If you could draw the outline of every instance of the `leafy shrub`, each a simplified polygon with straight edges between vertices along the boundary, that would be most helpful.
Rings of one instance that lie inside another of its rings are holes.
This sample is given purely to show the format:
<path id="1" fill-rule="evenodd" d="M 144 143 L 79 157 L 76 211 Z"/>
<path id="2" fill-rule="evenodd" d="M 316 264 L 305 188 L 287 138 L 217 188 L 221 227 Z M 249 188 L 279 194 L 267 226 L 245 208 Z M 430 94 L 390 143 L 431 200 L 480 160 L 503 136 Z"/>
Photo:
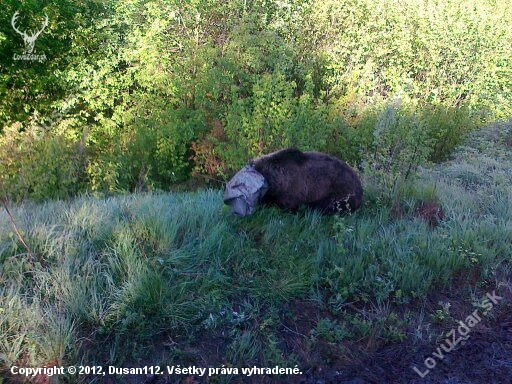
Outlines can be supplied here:
<path id="1" fill-rule="evenodd" d="M 226 141 L 219 144 L 224 146 L 224 151 L 220 151 L 222 159 L 233 168 L 237 168 L 246 162 L 248 158 L 258 156 L 285 147 L 296 147 L 306 150 L 325 150 L 328 140 L 334 129 L 334 121 L 329 118 L 327 108 L 312 96 L 312 83 L 307 84 L 305 91 L 301 96 L 296 96 L 297 86 L 294 81 L 285 79 L 284 74 L 265 74 L 253 87 L 251 96 L 239 100 L 232 105 L 227 114 L 225 131 Z"/>
<path id="2" fill-rule="evenodd" d="M 149 118 L 134 118 L 128 128 L 129 132 L 115 132 L 114 136 L 108 139 L 111 143 L 111 150 L 105 153 L 98 153 L 96 158 L 92 161 L 88 169 L 94 189 L 108 191 L 156 188 L 167 188 L 170 184 L 188 179 L 191 169 L 189 158 L 190 143 L 204 129 L 205 123 L 201 112 L 183 109 L 152 112 Z"/>
<path id="3" fill-rule="evenodd" d="M 75 172 L 88 189 L 108 192 L 165 187 L 186 180 L 194 169 L 195 173 L 223 179 L 253 156 L 287 146 L 326 151 L 356 165 L 370 158 L 407 176 L 421 160 L 444 161 L 466 133 L 488 121 L 510 116 L 512 58 L 510 54 L 512 11 L 507 1 L 445 0 L 430 3 L 417 0 L 375 2 L 368 0 L 325 0 L 229 2 L 218 1 L 190 2 L 129 0 L 95 7 L 89 2 L 90 12 L 73 12 L 74 6 L 65 11 L 78 15 L 70 21 L 75 28 L 67 41 L 43 40 L 54 53 L 71 46 L 71 59 L 58 58 L 59 71 L 13 66 L 8 72 L 1 94 L 14 94 L 15 98 L 0 103 L 7 108 L 0 112 L 0 119 L 10 125 L 33 115 L 46 122 L 58 110 L 63 119 L 75 119 L 77 126 L 59 131 L 60 141 L 37 151 L 48 154 L 58 151 L 65 159 L 76 156 L 77 137 L 74 131 L 90 130 L 79 159 L 65 164 L 86 163 L 87 173 L 83 175 L 82 166 L 43 182 L 51 187 L 36 187 L 39 198 L 77 193 L 84 186 L 61 181 Z M 394 117 L 385 118 L 391 102 L 401 100 Z M 0 47 L 5 58 L 11 56 L 12 43 Z M 34 179 L 44 180 L 36 165 Z M 15 188 L 26 191 L 33 187 L 21 186 Z M 11 186 L 22 179 L 11 178 Z"/>
<path id="4" fill-rule="evenodd" d="M 328 140 L 334 129 L 334 122 L 329 118 L 326 106 L 312 96 L 312 82 L 308 83 L 305 92 L 298 98 L 296 94 L 298 90 L 295 81 L 286 79 L 285 74 L 266 74 L 254 85 L 250 96 L 235 101 L 230 107 L 227 113 L 225 126 L 218 119 L 214 123 L 214 127 L 201 141 L 194 144 L 196 170 L 212 176 L 219 176 L 226 177 L 229 173 L 243 165 L 250 158 L 282 148 L 294 146 L 303 149 L 314 149 L 321 150 L 326 148 Z"/>
<path id="5" fill-rule="evenodd" d="M 341 1 L 329 0 L 316 5 L 308 17 L 309 23 L 320 36 L 317 45 L 327 59 L 326 85 L 335 96 L 342 97 L 353 90 L 371 104 L 396 95 L 402 98 L 449 107 L 469 106 L 473 110 L 490 111 L 493 116 L 503 117 L 509 115 L 510 107 L 504 100 L 510 95 L 510 78 L 503 69 L 511 64 L 510 47 L 511 34 L 507 24 L 511 22 L 512 12 L 506 1 L 466 1 L 444 0 L 436 3 L 411 0 L 405 2 L 391 1 L 385 4 L 366 0 L 355 0 Z M 329 33 L 320 33 L 328 28 Z"/>
<path id="6" fill-rule="evenodd" d="M 56 132 L 47 132 L 39 128 L 28 125 L 24 131 L 20 124 L 14 124 L 5 130 L 4 135 L 0 136 L 0 192 L 17 200 L 28 198 L 35 200 L 41 200 L 49 198 L 64 198 L 72 194 L 78 193 L 84 186 L 84 161 L 85 157 L 83 143 L 76 138 L 68 137 L 72 131 L 68 129 L 68 135 Z"/>

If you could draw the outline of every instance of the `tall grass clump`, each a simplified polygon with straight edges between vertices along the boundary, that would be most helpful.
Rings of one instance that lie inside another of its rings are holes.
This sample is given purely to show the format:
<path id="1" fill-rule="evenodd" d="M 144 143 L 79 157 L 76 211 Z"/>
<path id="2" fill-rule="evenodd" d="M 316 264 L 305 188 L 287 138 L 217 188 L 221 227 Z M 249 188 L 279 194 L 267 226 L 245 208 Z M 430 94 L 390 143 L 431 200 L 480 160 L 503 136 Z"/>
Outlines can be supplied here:
<path id="1" fill-rule="evenodd" d="M 339 258 L 331 260 L 331 273 L 326 281 L 329 288 L 336 292 L 337 300 L 342 302 L 354 294 L 364 297 L 371 291 L 379 301 L 399 293 L 401 298 L 423 296 L 434 286 L 448 284 L 456 272 L 476 270 L 485 278 L 492 276 L 501 264 L 510 262 L 506 249 L 510 246 L 510 188 L 512 180 L 509 170 L 511 159 L 509 152 L 510 123 L 499 123 L 471 135 L 464 146 L 458 147 L 454 159 L 431 168 L 419 167 L 409 180 L 401 180 L 402 174 L 399 170 L 376 168 L 365 173 L 365 206 L 355 218 L 345 217 L 335 219 L 334 227 L 339 251 Z M 418 202 L 433 201 L 444 211 L 444 219 L 435 227 L 429 227 L 417 210 Z"/>

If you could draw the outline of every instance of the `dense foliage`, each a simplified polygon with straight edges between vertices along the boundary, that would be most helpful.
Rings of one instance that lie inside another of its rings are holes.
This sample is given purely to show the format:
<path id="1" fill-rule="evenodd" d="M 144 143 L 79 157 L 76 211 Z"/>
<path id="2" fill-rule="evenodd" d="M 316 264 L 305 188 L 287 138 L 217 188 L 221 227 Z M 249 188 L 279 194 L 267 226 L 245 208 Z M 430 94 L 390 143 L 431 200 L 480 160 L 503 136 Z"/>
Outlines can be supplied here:
<path id="1" fill-rule="evenodd" d="M 0 21 L 0 182 L 5 194 L 17 199 L 28 197 L 35 199 L 69 196 L 88 189 L 102 192 L 165 188 L 193 177 L 224 179 L 251 157 L 286 146 L 327 151 L 352 163 L 390 171 L 389 163 L 405 176 L 420 162 L 445 159 L 464 134 L 483 122 L 511 116 L 512 69 L 512 5 L 506 0 L 371 1 L 367 0 L 261 0 L 253 1 L 141 0 L 113 1 L 89 0 L 81 2 L 5 0 Z M 14 60 L 13 55 L 23 53 L 23 41 L 9 24 L 15 11 L 19 11 L 18 24 L 29 30 L 39 28 L 46 13 L 51 22 L 35 43 L 37 53 L 47 55 L 45 62 Z"/>

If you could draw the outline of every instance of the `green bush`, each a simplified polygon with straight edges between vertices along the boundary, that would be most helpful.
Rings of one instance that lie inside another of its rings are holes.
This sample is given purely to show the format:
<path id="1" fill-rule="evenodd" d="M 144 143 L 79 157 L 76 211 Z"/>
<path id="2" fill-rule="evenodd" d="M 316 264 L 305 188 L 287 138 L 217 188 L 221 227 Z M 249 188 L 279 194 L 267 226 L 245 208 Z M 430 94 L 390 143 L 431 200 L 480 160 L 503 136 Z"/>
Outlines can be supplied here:
<path id="1" fill-rule="evenodd" d="M 36 200 L 43 200 L 49 198 L 64 198 L 79 192 L 84 188 L 85 155 L 83 143 L 76 137 L 69 137 L 72 131 L 68 130 L 67 134 L 55 132 L 48 132 L 41 128 L 30 126 L 23 128 L 17 123 L 5 130 L 4 136 L 0 136 L 0 191 L 3 196 L 9 196 L 17 200 L 28 198 Z"/>
<path id="2" fill-rule="evenodd" d="M 204 118 L 201 112 L 184 109 L 174 110 L 153 111 L 148 118 L 134 118 L 126 128 L 126 132 L 115 130 L 113 136 L 105 139 L 111 143 L 109 151 L 98 152 L 92 160 L 88 169 L 93 189 L 102 191 L 143 190 L 155 188 L 165 189 L 174 183 L 186 180 L 189 176 L 191 169 L 190 158 L 190 144 L 205 128 Z"/>
<path id="3" fill-rule="evenodd" d="M 251 157 L 287 146 L 330 152 L 355 165 L 376 156 L 379 163 L 392 165 L 406 175 L 421 161 L 444 161 L 467 133 L 487 122 L 511 116 L 512 82 L 511 76 L 512 12 L 509 2 L 502 0 L 443 0 L 432 2 L 416 0 L 376 2 L 368 0 L 321 0 L 232 2 L 208 1 L 131 0 L 100 5 L 90 0 L 77 14 L 75 5 L 66 5 L 65 12 L 54 7 L 41 9 L 50 15 L 73 14 L 68 40 L 43 38 L 40 45 L 58 56 L 43 66 L 7 66 L 0 94 L 16 96 L 0 102 L 6 108 L 0 112 L 2 137 L 8 135 L 9 127 L 29 121 L 47 121 L 57 116 L 63 121 L 72 119 L 73 125 L 49 133 L 52 139 L 35 151 L 63 161 L 74 169 L 50 172 L 47 181 L 40 171 L 40 157 L 32 152 L 24 161 L 0 152 L 0 156 L 10 161 L 8 176 L 23 162 L 24 177 L 4 176 L 12 194 L 42 198 L 71 195 L 81 190 L 114 191 L 160 188 L 185 181 L 193 172 L 224 180 Z M 384 133 L 380 127 L 393 100 L 400 100 L 396 119 L 387 121 Z M 0 45 L 0 57 L 11 57 L 15 47 L 10 43 Z M 10 27 L 0 31 L 0 41 L 8 42 L 14 31 Z M 74 132 L 89 131 L 83 142 L 79 162 L 75 157 L 82 138 Z M 9 141 L 15 153 L 26 151 L 20 142 Z M 63 36 L 53 24 L 47 28 L 52 37 Z M 64 48 L 71 48 L 70 59 L 63 57 Z M 10 0 L 6 9 L 17 9 Z"/>
<path id="4" fill-rule="evenodd" d="M 326 107 L 312 96 L 311 83 L 307 84 L 305 92 L 301 96 L 296 96 L 297 86 L 294 81 L 287 80 L 283 74 L 265 74 L 254 86 L 252 90 L 252 96 L 242 99 L 234 103 L 227 114 L 226 133 L 228 141 L 224 154 L 226 163 L 238 167 L 245 163 L 249 157 L 255 157 L 285 147 L 297 147 L 305 150 L 310 149 L 325 150 L 328 140 L 334 129 L 334 124 L 329 118 Z"/>
<path id="5" fill-rule="evenodd" d="M 490 112 L 493 117 L 510 116 L 510 105 L 504 101 L 510 96 L 510 78 L 504 69 L 511 64 L 510 47 L 512 36 L 508 26 L 512 18 L 511 6 L 505 1 L 445 0 L 437 2 L 422 2 L 417 0 L 378 2 L 363 0 L 340 1 L 330 0 L 317 5 L 309 17 L 320 35 L 318 46 L 327 59 L 327 69 L 326 86 L 332 89 L 333 94 L 341 97 L 353 91 L 370 103 L 394 96 L 415 101 L 450 107 L 469 106 L 472 110 Z M 328 33 L 320 34 L 321 29 L 328 29 Z"/>

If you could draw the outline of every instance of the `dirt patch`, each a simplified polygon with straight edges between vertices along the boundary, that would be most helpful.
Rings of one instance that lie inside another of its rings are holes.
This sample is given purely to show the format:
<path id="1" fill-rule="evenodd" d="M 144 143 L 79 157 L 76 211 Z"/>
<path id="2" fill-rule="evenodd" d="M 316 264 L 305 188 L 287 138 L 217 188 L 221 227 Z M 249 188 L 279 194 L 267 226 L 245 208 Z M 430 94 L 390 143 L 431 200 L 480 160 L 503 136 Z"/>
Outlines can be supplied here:
<path id="1" fill-rule="evenodd" d="M 413 337 L 411 332 L 405 341 L 399 344 L 383 346 L 373 353 L 359 347 L 351 351 L 351 356 L 358 356 L 350 364 L 324 365 L 297 382 L 304 384 L 328 384 L 332 383 L 361 384 L 367 383 L 372 384 L 388 383 L 393 384 L 473 384 L 487 383 L 504 384 L 512 384 L 512 316 L 511 293 L 501 293 L 503 301 L 492 309 L 491 316 L 486 317 L 469 332 L 466 340 L 462 340 L 450 351 L 446 352 L 441 345 L 447 345 L 445 340 L 451 336 L 450 331 L 460 325 L 456 319 L 465 319 L 468 314 L 468 306 L 463 304 L 458 300 L 452 300 L 451 319 L 436 327 L 432 333 L 437 335 L 437 340 L 419 342 Z M 446 301 L 448 298 L 438 294 L 435 300 Z M 459 337 L 455 331 L 454 336 Z"/>
<path id="2" fill-rule="evenodd" d="M 321 319 L 328 318 L 342 322 L 326 310 L 319 309 L 316 302 L 292 300 L 283 309 L 282 323 L 280 329 L 281 349 L 286 360 L 294 356 L 303 374 L 299 376 L 274 377 L 270 376 L 232 376 L 230 383 L 258 384 L 263 383 L 308 384 L 442 384 L 478 384 L 483 383 L 512 384 L 512 294 L 502 295 L 501 302 L 492 309 L 492 313 L 473 328 L 466 339 L 459 342 L 453 350 L 447 352 L 440 348 L 448 337 L 450 330 L 458 326 L 458 319 L 465 319 L 475 308 L 463 300 L 463 295 L 454 291 L 434 294 L 425 304 L 425 313 L 433 313 L 438 302 L 452 302 L 449 318 L 438 324 L 433 322 L 430 334 L 435 336 L 427 341 L 419 341 L 412 328 L 408 330 L 406 339 L 401 343 L 386 345 L 382 342 L 377 346 L 364 340 L 349 343 L 341 342 L 328 342 L 319 339 L 312 342 L 312 331 Z M 219 338 L 214 339 L 205 335 L 201 342 L 188 351 L 187 364 L 203 367 L 213 367 L 228 363 L 223 360 L 227 339 Z M 202 384 L 224 382 L 218 377 L 204 377 L 184 376 L 180 378 L 165 375 L 123 380 L 128 383 L 155 383 Z M 425 364 L 428 357 L 428 364 L 435 365 L 430 368 Z M 408 305 L 418 306 L 419 301 Z M 116 380 L 106 381 L 113 384 Z"/>
<path id="3" fill-rule="evenodd" d="M 441 206 L 437 202 L 433 201 L 421 201 L 416 204 L 415 209 L 415 215 L 422 218 L 428 223 L 430 227 L 435 227 L 444 219 L 445 215 L 443 210 Z"/>
<path id="4" fill-rule="evenodd" d="M 449 318 L 438 323 L 428 320 L 432 328 L 423 341 L 415 335 L 413 328 L 407 330 L 407 335 L 403 342 L 385 345 L 385 341 L 370 342 L 364 339 L 347 342 L 331 342 L 312 337 L 320 319 L 329 319 L 340 324 L 344 321 L 343 315 L 335 316 L 326 309 L 319 308 L 318 303 L 313 301 L 292 300 L 282 308 L 281 323 L 279 327 L 280 347 L 285 361 L 296 361 L 302 372 L 301 376 L 232 376 L 229 382 L 235 384 L 283 383 L 288 384 L 440 384 L 478 384 L 483 383 L 512 384 L 512 295 L 510 291 L 503 290 L 499 304 L 473 328 L 466 339 L 459 342 L 453 350 L 445 352 L 442 348 L 450 330 L 458 326 L 458 319 L 465 319 L 476 307 L 467 302 L 467 296 L 454 288 L 441 292 L 437 292 L 425 302 L 418 300 L 407 305 L 397 305 L 397 309 L 415 307 L 418 313 L 422 305 L 426 315 L 434 313 L 440 302 L 451 302 Z M 173 341 L 165 336 L 155 340 L 152 356 L 137 362 L 126 362 L 123 366 L 150 366 L 167 361 L 175 346 L 181 346 L 180 361 L 182 366 L 211 367 L 230 366 L 225 360 L 226 348 L 231 338 L 222 330 L 214 334 L 206 332 L 194 343 L 188 343 L 186 339 Z M 138 384 L 195 384 L 222 383 L 227 377 L 170 376 L 166 372 L 162 375 L 103 377 L 100 383 L 113 384 L 119 383 Z M 350 304 L 350 308 L 354 313 L 364 308 Z M 492 287 L 482 293 L 489 293 L 493 298 Z M 458 285 L 455 277 L 452 287 Z M 42 384 L 47 382 L 35 380 Z M 82 378 L 86 382 L 93 382 Z"/>
<path id="5" fill-rule="evenodd" d="M 438 344 L 428 344 L 414 345 L 410 342 L 399 345 L 385 347 L 372 356 L 368 356 L 365 362 L 359 366 L 347 367 L 341 371 L 326 377 L 324 383 L 385 383 L 438 384 L 512 383 L 512 314 L 504 313 L 493 321 L 473 330 L 464 344 L 448 353 L 443 353 L 443 358 L 435 358 L 435 366 L 429 370 L 425 364 L 425 359 L 432 358 L 434 352 L 437 352 Z M 314 383 L 314 379 L 303 383 Z M 415 366 L 419 372 L 414 371 Z"/>

